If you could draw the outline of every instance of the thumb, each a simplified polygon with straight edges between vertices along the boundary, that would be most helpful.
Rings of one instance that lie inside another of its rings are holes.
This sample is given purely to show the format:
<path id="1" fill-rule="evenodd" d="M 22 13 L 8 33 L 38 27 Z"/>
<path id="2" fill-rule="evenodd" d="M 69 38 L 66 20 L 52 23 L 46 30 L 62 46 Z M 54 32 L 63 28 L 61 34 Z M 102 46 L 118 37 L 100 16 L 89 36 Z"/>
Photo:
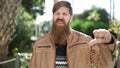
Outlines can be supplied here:
<path id="1" fill-rule="evenodd" d="M 103 40 L 99 38 L 96 38 L 92 40 L 87 44 L 90 46 L 94 46 L 95 44 L 102 43 Z"/>
<path id="2" fill-rule="evenodd" d="M 96 39 L 92 39 L 88 44 L 89 46 L 93 46 L 96 42 Z"/>

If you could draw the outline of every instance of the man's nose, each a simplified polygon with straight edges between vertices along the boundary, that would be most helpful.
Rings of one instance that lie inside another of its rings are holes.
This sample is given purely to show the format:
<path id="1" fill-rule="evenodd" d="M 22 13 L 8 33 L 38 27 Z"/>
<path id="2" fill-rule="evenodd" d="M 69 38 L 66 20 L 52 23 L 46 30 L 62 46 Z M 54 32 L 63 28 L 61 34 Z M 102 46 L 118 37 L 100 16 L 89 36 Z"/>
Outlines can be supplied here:
<path id="1" fill-rule="evenodd" d="M 63 19 L 63 15 L 61 13 L 58 18 L 61 19 Z"/>

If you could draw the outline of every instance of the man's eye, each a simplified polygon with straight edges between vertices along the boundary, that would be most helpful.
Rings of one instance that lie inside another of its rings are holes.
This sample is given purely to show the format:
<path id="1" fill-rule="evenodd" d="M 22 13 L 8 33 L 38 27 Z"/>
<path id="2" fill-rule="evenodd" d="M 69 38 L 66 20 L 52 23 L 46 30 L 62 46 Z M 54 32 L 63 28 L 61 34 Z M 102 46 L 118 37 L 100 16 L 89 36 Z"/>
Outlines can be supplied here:
<path id="1" fill-rule="evenodd" d="M 68 15 L 65 13 L 63 13 L 63 15 Z"/>
<path id="2" fill-rule="evenodd" d="M 55 15 L 60 15 L 60 13 L 56 13 Z"/>

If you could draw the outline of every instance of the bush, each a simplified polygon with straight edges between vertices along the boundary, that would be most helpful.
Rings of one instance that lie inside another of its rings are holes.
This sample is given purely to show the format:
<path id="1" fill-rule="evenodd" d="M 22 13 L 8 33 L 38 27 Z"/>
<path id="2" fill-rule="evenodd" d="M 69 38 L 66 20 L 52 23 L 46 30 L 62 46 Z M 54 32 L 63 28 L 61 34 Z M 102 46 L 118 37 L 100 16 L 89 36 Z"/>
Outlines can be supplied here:
<path id="1" fill-rule="evenodd" d="M 109 27 L 109 25 L 105 23 L 101 22 L 95 22 L 86 20 L 82 20 L 77 18 L 71 23 L 71 27 L 76 30 L 87 34 L 93 37 L 93 33 L 92 35 L 93 30 L 101 28 L 104 29 L 108 29 Z"/>

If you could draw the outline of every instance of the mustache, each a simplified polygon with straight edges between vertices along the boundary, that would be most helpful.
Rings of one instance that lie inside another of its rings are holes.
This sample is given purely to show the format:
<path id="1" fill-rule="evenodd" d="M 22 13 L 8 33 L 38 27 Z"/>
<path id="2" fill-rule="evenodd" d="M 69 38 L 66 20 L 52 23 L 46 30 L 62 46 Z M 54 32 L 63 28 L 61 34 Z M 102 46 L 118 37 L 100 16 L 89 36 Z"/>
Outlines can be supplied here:
<path id="1" fill-rule="evenodd" d="M 62 21 L 60 22 L 66 22 L 62 19 L 57 19 L 56 22 Z"/>

